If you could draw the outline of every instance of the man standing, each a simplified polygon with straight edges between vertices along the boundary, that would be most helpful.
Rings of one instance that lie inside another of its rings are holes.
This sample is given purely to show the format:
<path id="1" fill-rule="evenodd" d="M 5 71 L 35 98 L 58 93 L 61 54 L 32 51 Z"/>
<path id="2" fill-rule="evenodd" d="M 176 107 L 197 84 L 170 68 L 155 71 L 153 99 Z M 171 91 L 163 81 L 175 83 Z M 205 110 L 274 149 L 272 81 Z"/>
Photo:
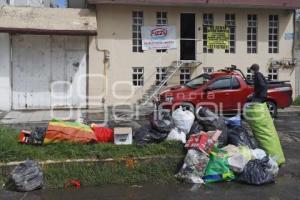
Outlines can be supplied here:
<path id="1" fill-rule="evenodd" d="M 254 75 L 253 79 L 254 83 L 254 93 L 252 98 L 252 102 L 264 103 L 265 102 L 267 97 L 268 83 L 263 74 L 259 72 L 259 65 L 257 64 L 253 64 L 250 68 L 250 69 Z"/>

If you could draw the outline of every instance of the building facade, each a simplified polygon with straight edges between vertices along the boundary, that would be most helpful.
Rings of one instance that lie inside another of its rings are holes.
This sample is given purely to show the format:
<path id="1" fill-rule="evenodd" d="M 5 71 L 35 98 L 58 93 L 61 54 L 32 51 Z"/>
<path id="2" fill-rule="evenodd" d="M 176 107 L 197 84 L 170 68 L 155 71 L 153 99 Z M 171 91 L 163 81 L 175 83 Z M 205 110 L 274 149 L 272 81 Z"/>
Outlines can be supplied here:
<path id="1" fill-rule="evenodd" d="M 282 68 L 279 64 L 293 63 L 294 8 L 290 7 L 285 7 L 266 5 L 259 6 L 251 5 L 201 5 L 205 2 L 189 4 L 169 4 L 176 1 L 146 1 L 142 3 L 135 1 L 110 1 L 92 0 L 88 2 L 96 4 L 98 27 L 97 44 L 99 48 L 108 52 L 110 56 L 109 66 L 106 72 L 106 83 L 102 84 L 107 89 L 89 88 L 91 94 L 103 97 L 107 104 L 121 104 L 134 103 L 143 96 L 146 91 L 163 77 L 167 68 L 175 61 L 184 60 L 191 61 L 195 64 L 183 67 L 168 81 L 168 85 L 181 84 L 203 73 L 209 73 L 229 66 L 235 65 L 251 78 L 251 74 L 248 68 L 255 63 L 261 65 L 261 72 L 271 80 L 289 80 L 295 89 L 295 73 L 293 69 Z M 141 40 L 141 26 L 167 26 L 175 26 L 177 31 L 177 49 L 165 50 L 156 50 L 142 51 Z M 230 30 L 230 46 L 228 50 L 207 49 L 207 26 L 228 26 Z M 105 67 L 99 62 L 100 70 L 104 71 Z M 102 91 L 106 91 L 104 96 Z"/>
<path id="2" fill-rule="evenodd" d="M 295 76 L 295 96 L 300 96 L 300 10 L 298 9 L 297 8 L 295 19 L 295 37 L 294 54 L 295 58 L 297 62 L 296 61 Z"/>
<path id="3" fill-rule="evenodd" d="M 1 58 L 0 63 L 0 91 L 3 96 L 0 101 L 0 110 L 9 110 L 66 108 L 74 107 L 87 108 L 88 66 L 89 44 L 89 36 L 93 36 L 97 34 L 96 25 L 96 15 L 94 11 L 88 9 L 54 8 L 50 8 L 48 4 L 34 5 L 31 6 L 17 5 L 4 6 L 0 8 L 0 48 L 0 54 Z M 47 1 L 34 1 L 37 2 L 49 2 Z"/>
<path id="4" fill-rule="evenodd" d="M 101 108 L 105 106 L 124 104 L 134 104 L 145 98 L 150 99 L 149 91 L 157 91 L 157 86 L 165 87 L 175 85 L 182 84 L 203 73 L 210 73 L 234 65 L 241 69 L 249 79 L 251 75 L 248 69 L 253 63 L 260 64 L 263 75 L 273 80 L 290 80 L 296 96 L 300 86 L 296 74 L 300 70 L 291 68 L 294 64 L 293 47 L 297 47 L 294 38 L 295 29 L 294 22 L 294 10 L 300 6 L 296 1 L 275 0 L 271 3 L 266 0 L 261 0 L 260 3 L 242 0 L 236 1 L 229 0 L 220 2 L 215 0 L 167 0 L 163 1 L 151 0 L 140 1 L 136 0 L 86 0 L 70 1 L 68 5 L 73 8 L 46 8 L 50 6 L 42 3 L 51 1 L 33 1 L 41 3 L 38 8 L 22 7 L 32 0 L 28 0 L 20 7 L 3 6 L 0 10 L 0 58 L 0 91 L 3 96 L 0 100 L 0 110 L 21 109 L 41 109 L 78 107 L 83 108 Z M 145 26 L 173 26 L 176 30 L 176 49 L 142 50 L 141 28 Z M 229 49 L 209 49 L 207 45 L 207 29 L 211 26 L 226 26 L 230 28 Z M 3 5 L 14 1 L 0 1 Z M 176 71 L 169 72 L 175 67 Z M 90 9 L 81 9 L 86 7 Z"/>

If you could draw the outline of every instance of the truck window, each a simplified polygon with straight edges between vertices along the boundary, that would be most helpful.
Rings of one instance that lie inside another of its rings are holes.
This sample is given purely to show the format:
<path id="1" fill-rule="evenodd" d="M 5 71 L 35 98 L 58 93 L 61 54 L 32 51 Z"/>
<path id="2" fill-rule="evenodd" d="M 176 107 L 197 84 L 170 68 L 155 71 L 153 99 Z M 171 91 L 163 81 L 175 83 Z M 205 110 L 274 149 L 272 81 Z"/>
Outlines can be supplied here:
<path id="1" fill-rule="evenodd" d="M 190 81 L 185 84 L 186 86 L 192 88 L 196 88 L 202 85 L 203 85 L 208 82 L 211 78 L 211 76 L 207 74 L 203 74 L 199 76 Z"/>
<path id="2" fill-rule="evenodd" d="M 231 78 L 224 78 L 217 80 L 210 85 L 210 88 L 213 90 L 220 90 L 231 89 Z"/>
<path id="3" fill-rule="evenodd" d="M 239 89 L 240 88 L 240 84 L 239 80 L 235 77 L 233 77 L 232 80 L 232 89 Z"/>

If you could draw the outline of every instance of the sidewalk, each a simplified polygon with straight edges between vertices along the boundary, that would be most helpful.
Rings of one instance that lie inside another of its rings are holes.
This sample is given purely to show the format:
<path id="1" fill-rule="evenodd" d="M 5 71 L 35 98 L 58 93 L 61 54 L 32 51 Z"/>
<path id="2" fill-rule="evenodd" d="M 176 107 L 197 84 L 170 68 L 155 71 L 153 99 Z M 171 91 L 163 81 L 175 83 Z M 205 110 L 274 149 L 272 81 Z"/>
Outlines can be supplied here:
<path id="1" fill-rule="evenodd" d="M 2 113 L 2 117 L 0 120 L 0 124 L 8 124 L 29 123 L 46 123 L 50 120 L 54 118 L 66 120 L 79 120 L 81 116 L 81 112 L 72 112 L 65 110 L 59 110 L 55 111 L 47 110 L 32 110 L 30 111 L 10 111 L 3 114 Z"/>
<path id="2" fill-rule="evenodd" d="M 47 124 L 50 120 L 54 118 L 64 120 L 76 121 L 83 122 L 101 122 L 113 119 L 122 120 L 126 120 L 127 117 L 133 117 L 136 119 L 137 115 L 139 115 L 141 119 L 148 115 L 152 110 L 148 107 L 141 107 L 137 110 L 133 110 L 126 108 L 120 108 L 113 112 L 110 110 L 105 111 L 100 109 L 80 110 L 75 109 L 73 110 L 53 110 L 55 111 L 47 110 L 42 110 L 20 111 L 12 111 L 6 112 L 0 111 L 0 124 L 10 125 L 17 124 Z M 279 117 L 289 115 L 296 116 L 300 116 L 300 106 L 294 106 L 284 109 L 278 109 Z"/>
<path id="3" fill-rule="evenodd" d="M 53 118 L 62 120 L 83 122 L 90 123 L 94 122 L 95 123 L 102 123 L 109 120 L 122 121 L 132 121 L 132 119 L 137 120 L 144 117 L 149 115 L 153 111 L 152 107 L 139 106 L 139 107 L 130 108 L 126 107 L 119 107 L 113 111 L 110 107 L 106 110 L 100 109 L 87 109 L 59 110 L 36 110 L 10 111 L 6 112 L 0 111 L 0 124 L 8 125 L 21 124 L 46 124 Z"/>
<path id="4" fill-rule="evenodd" d="M 284 109 L 280 109 L 279 108 L 278 113 L 287 113 L 300 112 L 300 106 L 292 106 Z"/>

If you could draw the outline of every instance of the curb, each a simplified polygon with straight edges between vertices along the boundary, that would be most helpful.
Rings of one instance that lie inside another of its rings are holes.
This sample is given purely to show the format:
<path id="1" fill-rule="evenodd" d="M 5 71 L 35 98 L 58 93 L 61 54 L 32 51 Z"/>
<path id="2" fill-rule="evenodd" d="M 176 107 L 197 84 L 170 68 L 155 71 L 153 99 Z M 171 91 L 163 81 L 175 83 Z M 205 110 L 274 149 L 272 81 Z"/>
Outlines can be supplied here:
<path id="1" fill-rule="evenodd" d="M 75 163 L 103 163 L 120 162 L 124 162 L 133 160 L 134 161 L 141 161 L 159 159 L 165 159 L 169 158 L 174 159 L 184 159 L 184 156 L 164 155 L 159 155 L 157 156 L 153 156 L 133 157 L 116 158 L 98 159 L 76 159 L 58 160 L 54 160 L 38 161 L 39 164 L 43 166 L 46 165 L 56 164 Z M 13 167 L 23 163 L 27 161 L 13 161 L 15 162 L 1 163 L 0 164 L 0 168 L 5 167 Z"/>

